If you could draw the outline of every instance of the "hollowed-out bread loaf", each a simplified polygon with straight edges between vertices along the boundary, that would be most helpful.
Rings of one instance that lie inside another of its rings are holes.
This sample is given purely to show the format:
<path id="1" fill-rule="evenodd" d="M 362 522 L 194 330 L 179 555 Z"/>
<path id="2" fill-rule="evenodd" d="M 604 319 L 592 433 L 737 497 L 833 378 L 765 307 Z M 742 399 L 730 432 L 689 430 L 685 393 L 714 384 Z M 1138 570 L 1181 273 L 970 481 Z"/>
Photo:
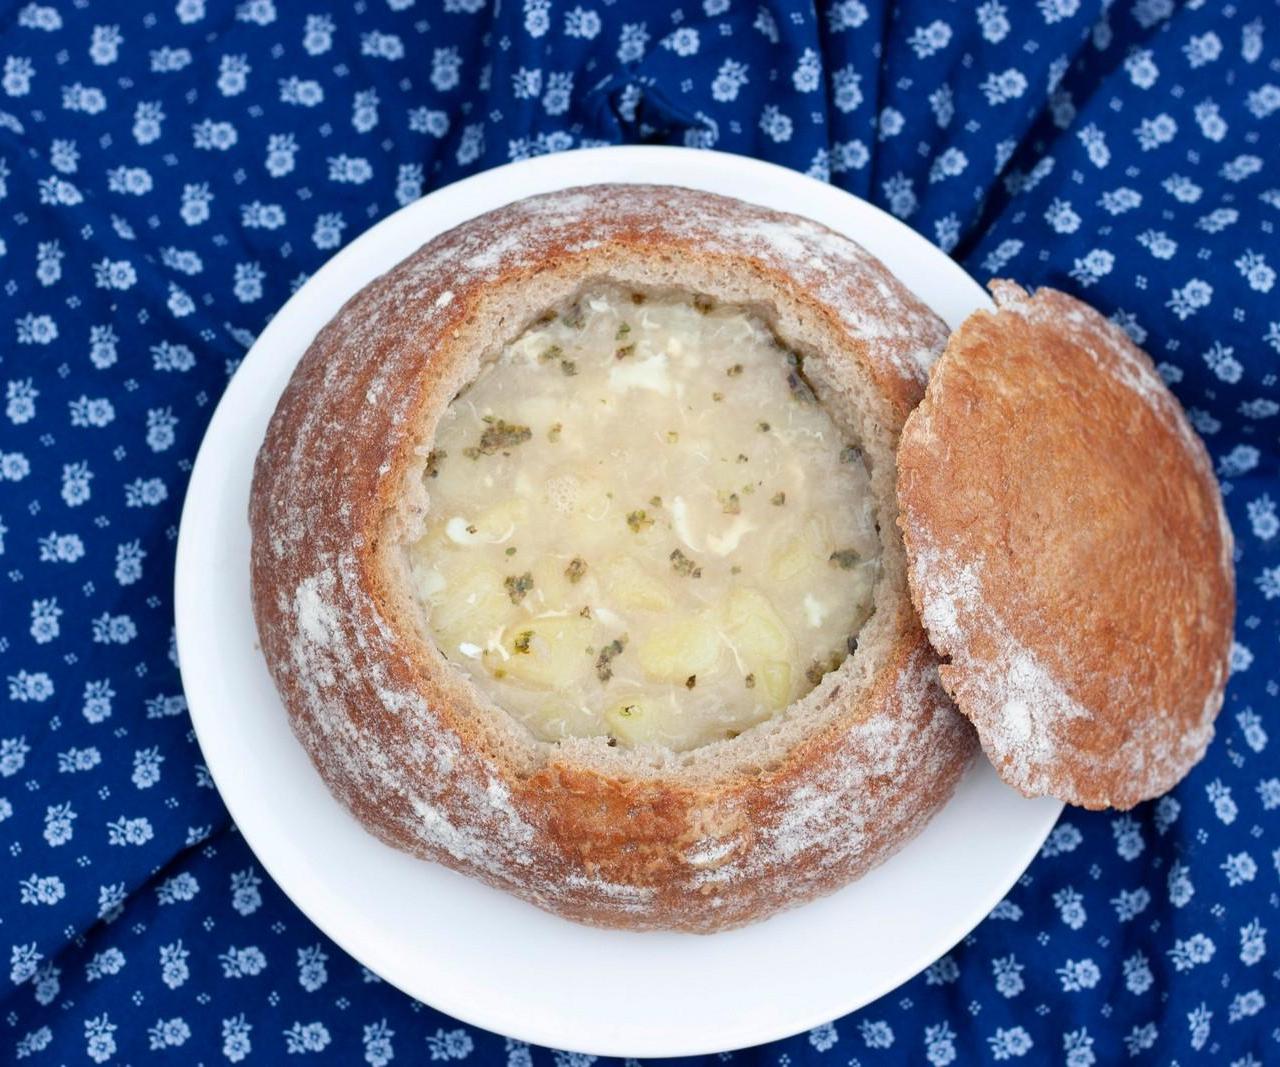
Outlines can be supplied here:
<path id="1" fill-rule="evenodd" d="M 445 232 L 355 295 L 311 343 L 280 400 L 256 464 L 250 509 L 254 611 L 265 655 L 297 735 L 331 790 L 370 831 L 389 844 L 472 875 L 572 919 L 601 925 L 710 931 L 751 921 L 833 890 L 880 862 L 916 833 L 949 797 L 977 748 L 972 726 L 950 705 L 908 595 L 894 492 L 898 435 L 947 339 L 945 326 L 857 244 L 815 223 L 723 197 L 678 188 L 614 185 L 570 190 L 519 201 Z M 543 742 L 491 701 L 437 648 L 411 581 L 407 550 L 431 512 L 430 480 L 423 477 L 437 425 L 448 405 L 505 343 L 586 286 L 603 282 L 649 291 L 680 291 L 752 310 L 802 359 L 804 378 L 843 434 L 859 443 L 869 470 L 882 546 L 873 615 L 860 630 L 856 650 L 803 698 L 735 737 L 681 752 L 615 747 L 599 736 Z"/>

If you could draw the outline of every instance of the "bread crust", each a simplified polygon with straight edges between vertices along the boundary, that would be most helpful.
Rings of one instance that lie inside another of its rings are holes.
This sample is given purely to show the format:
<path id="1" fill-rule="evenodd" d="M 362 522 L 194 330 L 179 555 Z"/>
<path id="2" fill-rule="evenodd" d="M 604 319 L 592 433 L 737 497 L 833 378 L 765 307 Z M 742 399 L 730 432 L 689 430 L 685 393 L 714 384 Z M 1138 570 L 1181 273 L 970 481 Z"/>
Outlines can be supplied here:
<path id="1" fill-rule="evenodd" d="M 669 187 L 599 186 L 522 200 L 445 233 L 355 295 L 312 342 L 280 399 L 256 463 L 250 505 L 254 612 L 264 653 L 293 727 L 332 792 L 383 842 L 469 874 L 572 919 L 600 925 L 709 931 L 742 924 L 840 887 L 898 849 L 946 802 L 976 750 L 976 739 L 941 689 L 933 656 L 909 602 L 893 507 L 893 447 L 946 337 L 945 326 L 859 246 L 809 221 L 710 194 Z M 483 361 L 556 299 L 601 276 L 645 287 L 683 286 L 766 312 L 784 335 L 814 349 L 806 367 L 823 404 L 861 419 L 883 503 L 884 568 L 865 652 L 854 657 L 774 722 L 682 757 L 647 762 L 591 741 L 539 743 L 477 691 L 436 649 L 407 587 L 402 550 L 430 504 L 420 475 L 437 419 Z"/>
<path id="2" fill-rule="evenodd" d="M 1206 752 L 1228 674 L 1234 610 L 1233 542 L 1207 452 L 1148 358 L 1117 326 L 1067 294 L 1042 287 L 1032 296 L 1010 281 L 991 283 L 999 310 L 974 314 L 953 335 L 933 372 L 924 401 L 907 421 L 898 454 L 900 521 L 908 556 L 911 592 L 933 645 L 944 658 L 942 682 L 977 727 L 984 749 L 1004 779 L 1029 796 L 1047 795 L 1090 808 L 1127 808 L 1172 788 Z"/>

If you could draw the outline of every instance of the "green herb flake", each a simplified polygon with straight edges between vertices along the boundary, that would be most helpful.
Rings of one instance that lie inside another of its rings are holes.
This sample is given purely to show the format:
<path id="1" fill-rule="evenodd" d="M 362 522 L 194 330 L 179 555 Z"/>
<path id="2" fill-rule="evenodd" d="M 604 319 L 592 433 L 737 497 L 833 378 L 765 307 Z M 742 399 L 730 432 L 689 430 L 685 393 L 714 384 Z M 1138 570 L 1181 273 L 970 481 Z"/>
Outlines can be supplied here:
<path id="1" fill-rule="evenodd" d="M 724 398 L 724 394 L 718 391 L 712 393 L 712 398 L 713 402 L 722 402 Z"/>
<path id="2" fill-rule="evenodd" d="M 531 641 L 534 635 L 534 630 L 523 630 L 515 638 L 513 642 L 513 651 L 519 654 L 529 654 L 531 651 Z"/>
<path id="3" fill-rule="evenodd" d="M 519 605 L 534 586 L 534 581 L 531 572 L 527 571 L 523 574 L 518 576 L 507 576 L 504 580 L 504 586 L 512 603 Z"/>
<path id="4" fill-rule="evenodd" d="M 577 365 L 574 361 L 563 359 L 560 362 L 560 368 L 563 374 L 567 377 L 576 376 L 578 372 Z"/>
<path id="5" fill-rule="evenodd" d="M 517 551 L 517 547 L 511 546 L 513 547 L 508 547 L 505 551 L 506 556 L 510 557 L 515 555 Z"/>
<path id="6" fill-rule="evenodd" d="M 756 684 L 756 679 L 754 673 L 748 673 L 744 679 L 744 684 L 747 689 L 753 689 Z"/>
<path id="7" fill-rule="evenodd" d="M 686 689 L 692 690 L 696 685 L 696 675 L 689 675 L 684 684 L 685 684 Z"/>
<path id="8" fill-rule="evenodd" d="M 626 521 L 629 528 L 635 533 L 640 533 L 654 524 L 654 520 L 647 515 L 646 511 L 642 510 L 635 510 L 627 514 Z"/>
<path id="9" fill-rule="evenodd" d="M 563 356 L 563 350 L 559 344 L 552 344 L 542 351 L 538 357 L 538 361 L 543 363 L 553 361 L 559 359 Z"/>
<path id="10" fill-rule="evenodd" d="M 631 331 L 631 327 L 629 323 L 623 322 L 618 328 L 615 335 L 615 340 L 624 340 Z"/>
<path id="11" fill-rule="evenodd" d="M 742 363 L 736 363 L 727 369 L 726 373 L 729 378 L 740 376 L 744 370 Z"/>
<path id="12" fill-rule="evenodd" d="M 855 549 L 847 548 L 834 551 L 829 557 L 829 563 L 844 570 L 852 570 L 862 560 L 860 555 Z"/>
<path id="13" fill-rule="evenodd" d="M 470 458 L 475 459 L 482 455 L 492 455 L 530 440 L 533 434 L 528 426 L 509 423 L 504 420 L 487 417 L 485 420 L 488 424 L 482 434 L 478 446 L 465 449 L 465 454 Z"/>
<path id="14" fill-rule="evenodd" d="M 661 496 L 652 496 L 649 501 L 650 506 L 656 508 L 660 508 L 663 506 Z"/>
<path id="15" fill-rule="evenodd" d="M 561 437 L 562 429 L 562 423 L 556 422 L 548 429 L 547 440 L 551 443 L 558 443 Z"/>
<path id="16" fill-rule="evenodd" d="M 737 515 L 741 513 L 741 502 L 738 493 L 725 493 L 721 490 L 717 495 L 722 507 L 722 513 L 730 515 Z"/>
<path id="17" fill-rule="evenodd" d="M 577 584 L 583 577 L 588 569 L 585 561 L 580 556 L 575 556 L 569 563 L 566 568 L 564 573 L 566 577 L 571 584 Z"/>
<path id="18" fill-rule="evenodd" d="M 671 552 L 669 559 L 671 561 L 673 570 L 679 575 L 696 579 L 701 577 L 702 573 L 701 568 L 678 548 Z"/>
<path id="19" fill-rule="evenodd" d="M 781 506 L 785 505 L 786 499 L 786 495 L 784 491 L 780 491 L 771 498 L 771 504 L 774 506 Z"/>
<path id="20" fill-rule="evenodd" d="M 759 432 L 766 433 L 770 432 L 771 428 L 771 424 L 766 421 L 761 421 L 757 423 L 757 429 Z"/>
<path id="21" fill-rule="evenodd" d="M 598 679 L 603 683 L 607 683 L 613 676 L 612 661 L 622 653 L 628 641 L 628 635 L 623 634 L 602 648 L 595 659 L 595 668 Z"/>
<path id="22" fill-rule="evenodd" d="M 625 359 L 634 355 L 636 346 L 632 343 L 617 348 L 615 352 L 615 358 L 619 360 Z"/>
<path id="23" fill-rule="evenodd" d="M 665 435 L 666 441 L 669 444 L 676 444 L 679 440 L 679 435 L 677 431 L 667 431 Z"/>

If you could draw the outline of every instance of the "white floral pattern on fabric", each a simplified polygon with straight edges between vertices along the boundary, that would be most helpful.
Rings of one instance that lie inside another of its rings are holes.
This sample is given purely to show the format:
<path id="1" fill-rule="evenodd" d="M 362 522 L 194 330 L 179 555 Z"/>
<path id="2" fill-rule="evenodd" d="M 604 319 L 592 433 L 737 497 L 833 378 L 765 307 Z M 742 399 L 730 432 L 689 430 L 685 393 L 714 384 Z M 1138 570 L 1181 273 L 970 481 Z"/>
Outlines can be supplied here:
<path id="1" fill-rule="evenodd" d="M 1240 600 L 1232 682 L 1209 756 L 1173 794 L 1126 814 L 1068 812 L 1021 881 L 980 927 L 918 978 L 861 1012 L 776 1045 L 720 1058 L 782 1065 L 995 1062 L 1209 1062 L 1251 1067 L 1276 1059 L 1280 781 L 1270 735 L 1280 692 L 1280 541 L 1277 226 L 1280 222 L 1280 17 L 1270 0 L 1037 0 L 976 3 L 764 0 L 374 0 L 317 11 L 275 0 L 166 0 L 153 6 L 14 1 L 0 31 L 0 331 L 0 674 L 0 952 L 8 961 L 0 1062 L 163 1063 L 179 1054 L 205 1064 L 439 1062 L 590 1067 L 595 1057 L 536 1049 L 461 1025 L 394 992 L 323 938 L 266 879 L 229 822 L 193 739 L 175 663 L 170 579 L 179 508 L 197 443 L 216 399 L 270 313 L 345 241 L 424 191 L 508 160 L 600 144 L 660 142 L 754 154 L 840 184 L 907 221 L 982 278 L 998 273 L 1083 294 L 1150 351 L 1211 449 L 1237 536 Z"/>

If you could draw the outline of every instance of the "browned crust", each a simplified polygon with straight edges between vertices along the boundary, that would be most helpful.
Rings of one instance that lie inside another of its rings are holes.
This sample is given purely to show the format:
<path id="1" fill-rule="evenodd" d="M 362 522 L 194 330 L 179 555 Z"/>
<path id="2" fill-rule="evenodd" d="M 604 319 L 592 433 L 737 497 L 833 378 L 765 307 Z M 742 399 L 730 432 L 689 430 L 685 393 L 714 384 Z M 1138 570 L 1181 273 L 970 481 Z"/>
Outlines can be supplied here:
<path id="1" fill-rule="evenodd" d="M 573 749 L 544 748 L 532 769 L 513 759 L 492 730 L 481 729 L 477 695 L 415 629 L 382 556 L 398 488 L 415 459 L 414 429 L 429 425 L 467 380 L 469 334 L 491 312 L 494 294 L 551 277 L 589 274 L 630 258 L 672 262 L 691 256 L 725 273 L 768 282 L 840 348 L 827 365 L 836 389 L 845 375 L 871 382 L 886 435 L 894 441 L 946 336 L 944 326 L 865 251 L 811 222 L 713 195 L 672 187 L 602 186 L 519 201 L 443 234 L 353 297 L 311 343 L 279 403 L 255 467 L 250 507 L 254 609 L 263 650 L 294 728 L 331 790 L 372 832 L 391 845 L 453 867 L 576 920 L 605 925 L 707 931 L 740 924 L 830 891 L 878 863 L 913 835 L 948 798 L 976 748 L 970 726 L 954 711 L 937 680 L 936 661 L 903 594 L 887 612 L 888 648 L 871 678 L 836 671 L 820 696 L 840 713 L 766 769 L 691 779 L 651 772 L 629 774 L 577 758 Z M 509 337 L 525 323 L 504 323 Z"/>
<path id="2" fill-rule="evenodd" d="M 1079 300 L 1043 287 L 1032 297 L 1010 282 L 992 283 L 1000 310 L 976 313 L 955 332 L 933 371 L 925 400 L 906 423 L 898 455 L 900 522 L 907 550 L 912 594 L 934 647 L 951 662 L 940 669 L 944 685 L 977 727 L 985 750 L 1005 779 L 1029 795 L 1049 795 L 1091 808 L 1128 807 L 1170 789 L 1203 755 L 1224 696 L 1234 616 L 1233 543 L 1207 453 L 1146 355 L 1118 328 Z"/>

